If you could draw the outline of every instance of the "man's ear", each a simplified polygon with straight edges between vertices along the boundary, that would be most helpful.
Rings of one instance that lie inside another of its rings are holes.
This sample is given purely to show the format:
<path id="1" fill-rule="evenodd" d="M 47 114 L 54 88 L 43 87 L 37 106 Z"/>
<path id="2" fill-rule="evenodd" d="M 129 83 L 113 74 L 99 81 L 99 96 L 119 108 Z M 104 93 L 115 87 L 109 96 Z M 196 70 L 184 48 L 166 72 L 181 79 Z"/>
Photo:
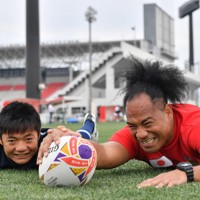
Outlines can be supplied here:
<path id="1" fill-rule="evenodd" d="M 170 105 L 168 104 L 166 104 L 164 110 L 165 113 L 169 116 L 173 116 L 173 111 Z"/>
<path id="2" fill-rule="evenodd" d="M 0 144 L 3 145 L 2 143 L 2 139 L 0 137 Z"/>

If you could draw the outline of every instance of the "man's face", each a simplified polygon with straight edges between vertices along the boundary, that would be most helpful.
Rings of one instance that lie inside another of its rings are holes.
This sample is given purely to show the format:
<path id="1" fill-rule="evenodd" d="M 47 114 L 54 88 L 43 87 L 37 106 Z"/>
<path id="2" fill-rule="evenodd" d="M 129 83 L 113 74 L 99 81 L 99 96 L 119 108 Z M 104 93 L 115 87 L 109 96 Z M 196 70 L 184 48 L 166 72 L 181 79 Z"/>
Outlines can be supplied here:
<path id="1" fill-rule="evenodd" d="M 14 162 L 18 164 L 25 164 L 31 160 L 31 159 L 36 153 L 38 149 L 38 144 L 39 136 L 37 132 L 35 131 L 28 131 L 24 133 L 19 133 L 9 134 L 5 133 L 2 135 L 2 139 L 0 139 L 0 144 L 2 144 L 5 152 L 6 156 Z"/>
<path id="2" fill-rule="evenodd" d="M 142 94 L 136 97 L 135 97 L 130 101 L 126 103 L 127 124 L 129 127 L 131 133 L 143 150 L 150 153 L 155 152 L 166 145 L 172 140 L 173 136 L 174 125 L 173 120 L 173 112 L 168 104 L 164 105 L 157 103 L 156 104 L 152 102 L 149 96 L 145 94 Z"/>

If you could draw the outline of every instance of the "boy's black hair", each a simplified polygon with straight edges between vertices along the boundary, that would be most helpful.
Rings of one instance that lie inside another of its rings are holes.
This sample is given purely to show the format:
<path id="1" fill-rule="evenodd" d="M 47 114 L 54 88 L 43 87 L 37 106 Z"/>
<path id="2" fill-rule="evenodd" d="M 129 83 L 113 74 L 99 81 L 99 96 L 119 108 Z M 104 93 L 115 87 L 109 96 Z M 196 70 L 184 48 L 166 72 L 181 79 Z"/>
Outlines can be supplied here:
<path id="1" fill-rule="evenodd" d="M 127 59 L 128 63 L 128 69 L 123 76 L 124 80 L 125 80 L 126 84 L 124 88 L 122 88 L 122 92 L 125 93 L 124 102 L 124 106 L 126 106 L 126 102 L 131 100 L 132 98 L 141 93 L 145 93 L 150 96 L 152 100 L 158 99 L 162 99 L 166 103 L 170 102 L 173 103 L 180 103 L 186 98 L 187 94 L 187 83 L 181 70 L 172 64 L 168 64 L 164 65 L 161 61 L 144 60 L 140 60 L 132 56 Z"/>
<path id="2" fill-rule="evenodd" d="M 20 102 L 14 101 L 16 102 L 12 102 L 3 108 L 0 113 L 0 138 L 2 138 L 2 134 L 5 133 L 11 134 L 16 133 L 24 133 L 27 131 L 31 131 L 35 130 L 39 135 L 41 128 L 41 122 L 39 114 L 31 104 Z"/>

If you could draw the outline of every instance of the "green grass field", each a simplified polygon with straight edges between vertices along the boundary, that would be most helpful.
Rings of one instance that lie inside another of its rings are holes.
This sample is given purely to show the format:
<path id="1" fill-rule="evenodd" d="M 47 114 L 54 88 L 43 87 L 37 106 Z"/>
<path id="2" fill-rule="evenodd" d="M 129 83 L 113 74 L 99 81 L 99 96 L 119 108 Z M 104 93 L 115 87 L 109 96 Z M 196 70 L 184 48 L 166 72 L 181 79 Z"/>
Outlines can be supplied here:
<path id="1" fill-rule="evenodd" d="M 38 172 L 34 170 L 27 171 L 7 170 L 0 170 L 0 200 L 11 200 L 15 199 L 20 200 L 27 200 L 42 199 L 55 200 L 53 199 L 62 200 L 127 200 L 125 199 L 141 200 L 190 200 L 200 199 L 200 183 L 194 183 L 168 188 L 157 189 L 152 187 L 143 189 L 137 189 L 136 185 L 145 179 L 152 177 L 161 172 L 161 171 L 154 170 L 144 163 L 137 161 L 131 161 L 113 170 L 96 170 L 91 180 L 87 185 L 80 187 L 48 187 L 41 183 L 38 177 Z M 111 122 L 109 123 L 98 123 L 98 129 L 100 133 L 99 142 L 104 142 L 109 138 L 112 133 L 125 125 L 123 122 L 117 123 Z M 76 131 L 82 124 L 68 124 L 66 125 Z M 50 125 L 46 125 L 43 127 L 50 127 Z M 57 126 L 53 124 L 52 127 Z"/>

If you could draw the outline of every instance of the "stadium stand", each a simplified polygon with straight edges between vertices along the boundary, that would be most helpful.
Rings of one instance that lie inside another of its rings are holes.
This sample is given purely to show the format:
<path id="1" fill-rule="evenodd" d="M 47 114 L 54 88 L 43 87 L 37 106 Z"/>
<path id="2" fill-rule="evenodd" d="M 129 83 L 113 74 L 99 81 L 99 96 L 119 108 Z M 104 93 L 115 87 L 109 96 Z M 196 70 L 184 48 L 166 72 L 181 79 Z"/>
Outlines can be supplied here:
<path id="1" fill-rule="evenodd" d="M 41 97 L 42 95 L 42 99 L 46 99 L 47 98 L 58 90 L 62 88 L 64 85 L 65 87 L 65 83 L 63 82 L 59 82 L 61 83 L 57 82 L 55 83 L 51 83 L 47 84 L 45 88 L 42 92 Z"/>
<path id="2" fill-rule="evenodd" d="M 41 100 L 46 103 L 41 103 L 43 108 L 42 107 L 41 117 L 44 122 L 48 122 L 48 113 L 46 108 L 48 103 L 51 102 L 55 105 L 56 112 L 55 116 L 63 121 L 63 122 L 70 117 L 77 116 L 87 111 L 88 101 L 88 94 L 89 64 L 88 43 L 68 43 L 66 44 L 53 44 L 41 46 L 41 61 L 42 83 L 45 83 L 46 88 L 41 91 Z M 154 55 L 147 50 L 142 49 L 144 41 L 137 41 L 133 46 L 133 41 L 112 41 L 110 42 L 93 42 L 92 67 L 92 92 L 93 110 L 94 114 L 97 114 L 97 108 L 103 108 L 105 111 L 105 115 L 101 119 L 102 121 L 112 119 L 113 116 L 109 110 L 111 108 L 113 109 L 115 105 L 121 105 L 122 101 L 122 97 L 117 94 L 121 85 L 121 81 L 118 76 L 119 72 L 124 70 L 123 63 L 125 57 L 132 54 L 140 58 L 146 58 L 155 59 Z M 25 98 L 25 61 L 24 63 L 25 57 L 23 49 L 16 46 L 15 47 L 5 48 L 0 48 L 0 71 L 1 84 L 0 85 L 0 102 L 20 98 Z M 189 81 L 190 94 L 189 98 L 195 103 L 194 92 L 200 85 L 200 81 L 191 73 L 185 74 L 188 83 Z M 8 50 L 12 58 L 8 57 L 6 53 Z M 16 52 L 21 52 L 20 56 L 15 55 Z M 174 56 L 170 59 L 173 63 Z M 15 66 L 17 62 L 19 65 Z"/>
<path id="3" fill-rule="evenodd" d="M 26 90 L 25 84 L 17 84 L 15 85 L 0 85 L 0 99 L 6 99 L 4 100 L 19 98 L 24 98 L 25 96 L 25 88 Z M 44 90 L 43 90 L 41 95 L 43 100 L 47 98 L 51 95 L 56 91 L 62 88 L 66 83 L 62 82 L 51 82 L 53 83 L 46 84 L 46 86 Z"/>
<path id="4" fill-rule="evenodd" d="M 18 90 L 23 90 L 24 92 L 25 88 L 25 85 L 23 84 L 18 85 L 17 83 L 17 85 L 13 85 L 13 90 L 20 91 Z"/>
<path id="5" fill-rule="evenodd" d="M 11 90 L 12 86 L 10 85 L 0 85 L 0 91 L 7 91 Z"/>

